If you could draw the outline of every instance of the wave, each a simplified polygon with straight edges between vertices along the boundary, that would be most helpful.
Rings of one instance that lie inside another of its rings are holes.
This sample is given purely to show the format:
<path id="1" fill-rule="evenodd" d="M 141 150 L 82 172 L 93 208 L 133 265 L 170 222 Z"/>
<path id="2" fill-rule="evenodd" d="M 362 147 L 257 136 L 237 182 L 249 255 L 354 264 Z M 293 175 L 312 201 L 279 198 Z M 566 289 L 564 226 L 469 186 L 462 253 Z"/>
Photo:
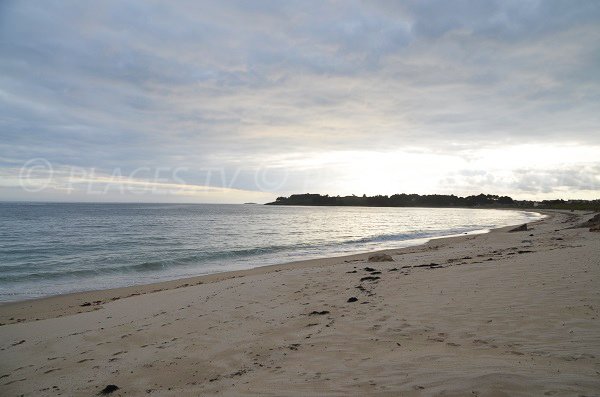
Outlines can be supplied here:
<path id="1" fill-rule="evenodd" d="M 149 272 L 171 269 L 177 267 L 214 262 L 220 260 L 258 256 L 289 250 L 294 246 L 272 246 L 270 247 L 261 247 L 226 251 L 210 252 L 206 252 L 170 259 L 157 260 L 131 264 L 127 264 L 120 266 L 109 266 L 97 267 L 93 269 L 79 269 L 47 271 L 30 272 L 26 274 L 6 274 L 0 275 L 0 282 L 14 282 L 36 280 L 44 280 L 66 278 L 83 278 L 106 275 L 117 274 Z"/>
<path id="2" fill-rule="evenodd" d="M 455 235 L 482 230 L 487 230 L 495 225 L 473 225 L 471 226 L 466 226 L 461 228 L 441 229 L 422 231 L 423 230 L 393 234 L 383 234 L 367 237 L 349 240 L 342 243 L 346 244 L 375 243 L 380 242 L 407 241 L 425 239 L 429 238 Z"/>
<path id="3" fill-rule="evenodd" d="M 472 227 L 466 228 L 443 229 L 392 234 L 382 234 L 361 238 L 350 238 L 343 241 L 320 244 L 299 244 L 277 245 L 249 248 L 236 249 L 224 251 L 204 252 L 166 259 L 161 259 L 117 266 L 104 266 L 91 269 L 73 269 L 65 270 L 33 271 L 23 274 L 6 274 L 0 275 L 0 282 L 19 282 L 41 280 L 51 280 L 75 278 L 86 278 L 133 273 L 141 273 L 163 271 L 192 265 L 213 264 L 219 264 L 219 262 L 234 259 L 251 261 L 257 257 L 263 257 L 282 252 L 287 252 L 292 255 L 297 254 L 302 250 L 309 249 L 315 251 L 321 251 L 326 256 L 328 248 L 344 245 L 354 245 L 357 250 L 364 246 L 375 243 L 416 240 L 470 232 L 478 229 Z"/>

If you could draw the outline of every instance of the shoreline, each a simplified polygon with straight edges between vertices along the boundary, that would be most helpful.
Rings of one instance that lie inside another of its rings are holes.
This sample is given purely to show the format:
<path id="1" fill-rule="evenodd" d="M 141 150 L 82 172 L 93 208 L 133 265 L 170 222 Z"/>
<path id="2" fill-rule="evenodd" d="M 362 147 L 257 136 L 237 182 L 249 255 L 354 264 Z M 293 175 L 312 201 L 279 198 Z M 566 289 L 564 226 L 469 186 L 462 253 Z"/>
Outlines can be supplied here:
<path id="1" fill-rule="evenodd" d="M 527 231 L 509 232 L 514 226 L 493 229 L 489 233 L 437 239 L 418 246 L 384 251 L 392 256 L 393 262 L 367 262 L 372 252 L 337 258 L 327 258 L 198 277 L 193 285 L 189 279 L 155 285 L 61 296 L 17 303 L 22 306 L 16 313 L 29 320 L 44 315 L 46 319 L 0 325 L 0 394 L 34 396 L 75 395 L 97 395 L 110 384 L 119 388 L 111 395 L 189 396 L 206 395 L 240 396 L 271 395 L 463 396 L 596 395 L 600 390 L 600 292 L 600 235 L 585 228 L 573 228 L 589 218 L 590 212 L 543 211 L 549 217 L 530 223 Z M 102 294 L 100 303 L 79 306 Z M 0 314 L 8 315 L 7 306 L 0 306 Z M 129 293 L 127 297 L 115 296 L 114 292 Z"/>
<path id="2" fill-rule="evenodd" d="M 515 227 L 517 224 L 489 229 L 485 228 L 463 233 L 435 237 L 421 238 L 407 241 L 413 241 L 426 240 L 405 247 L 393 248 L 335 256 L 329 256 L 253 267 L 248 269 L 234 270 L 142 284 L 121 287 L 75 292 L 21 300 L 0 302 L 0 326 L 17 323 L 34 321 L 97 310 L 99 306 L 114 301 L 140 295 L 216 282 L 245 276 L 266 274 L 296 268 L 304 268 L 328 266 L 345 261 L 367 260 L 370 255 L 377 254 L 390 254 L 413 248 L 426 246 L 434 241 L 444 240 L 491 233 Z M 542 215 L 542 218 L 529 223 L 534 224 L 542 221 L 552 216 L 553 211 L 533 210 L 517 210 L 510 208 L 493 208 L 497 210 L 518 211 Z M 18 315 L 25 311 L 27 316 Z"/>
<path id="3" fill-rule="evenodd" d="M 80 293 L 95 292 L 174 282 L 217 274 L 249 270 L 261 267 L 287 264 L 329 258 L 349 256 L 371 252 L 375 252 L 420 245 L 430 240 L 470 234 L 487 233 L 489 228 L 470 230 L 463 233 L 457 225 L 454 234 L 434 235 L 439 231 L 433 230 L 433 236 L 423 237 L 413 236 L 406 240 L 398 240 L 391 243 L 379 242 L 379 247 L 370 252 L 367 242 L 362 248 L 354 247 L 350 249 L 327 249 L 327 244 L 321 249 L 322 253 L 313 252 L 302 254 L 292 252 L 288 259 L 263 258 L 265 259 L 244 257 L 245 265 L 234 265 L 235 261 L 230 264 L 229 269 L 213 269 L 217 272 L 196 273 L 189 271 L 185 274 L 177 274 L 177 268 L 174 266 L 174 274 L 169 274 L 169 269 L 159 270 L 157 277 L 152 277 L 152 272 L 140 272 L 137 276 L 123 271 L 119 275 L 130 278 L 126 281 L 117 281 L 100 286 L 94 283 L 94 276 L 85 278 L 69 280 L 72 285 L 80 281 L 86 286 L 78 288 L 62 288 L 62 292 L 55 288 L 46 288 L 42 285 L 41 290 L 37 291 L 35 285 L 28 287 L 37 292 L 30 294 L 25 293 L 21 294 L 15 289 L 18 284 L 12 285 L 8 284 L 0 302 L 0 307 L 11 304 L 71 295 Z M 537 209 L 491 208 L 480 209 L 478 210 L 506 211 L 537 216 L 541 215 Z M 129 263 L 123 268 L 142 266 L 146 264 L 143 260 L 140 266 L 140 262 Z M 364 239 L 344 241 L 336 246 L 345 247 L 347 243 L 355 243 Z M 527 219 L 515 221 L 514 225 L 532 221 Z M 97 276 L 96 280 L 102 281 L 102 277 L 112 273 L 107 273 Z M 473 208 L 467 208 L 457 207 L 456 210 L 473 210 Z M 385 248 L 385 244 L 390 246 L 397 243 L 397 247 Z M 448 229 L 442 233 L 452 233 L 452 229 Z M 221 259 L 225 264 L 229 259 Z M 0 324 L 4 323 L 0 314 L 0 316 Z M 375 237 L 387 237 L 385 234 Z M 209 267 L 215 263 L 208 263 Z M 150 263 L 155 259 L 149 259 Z M 428 208 L 419 208 L 423 210 Z"/>

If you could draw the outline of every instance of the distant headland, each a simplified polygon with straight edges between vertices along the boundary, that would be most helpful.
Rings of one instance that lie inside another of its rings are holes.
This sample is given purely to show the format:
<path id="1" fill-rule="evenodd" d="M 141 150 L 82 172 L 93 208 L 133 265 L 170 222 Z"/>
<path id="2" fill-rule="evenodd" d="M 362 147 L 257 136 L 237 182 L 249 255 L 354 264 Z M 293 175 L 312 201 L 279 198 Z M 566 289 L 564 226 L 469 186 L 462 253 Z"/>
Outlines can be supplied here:
<path id="1" fill-rule="evenodd" d="M 408 194 L 381 195 L 369 196 L 365 195 L 359 196 L 354 195 L 348 196 L 335 196 L 305 193 L 307 194 L 294 194 L 288 197 L 278 197 L 275 202 L 266 203 L 266 205 L 290 205 L 313 206 L 359 206 L 382 207 L 450 207 L 505 208 L 541 208 L 585 210 L 600 211 L 600 200 L 546 200 L 542 201 L 516 200 L 508 196 L 504 196 L 485 194 L 474 195 L 462 197 L 454 195 L 446 195 L 434 194 L 430 195 Z"/>

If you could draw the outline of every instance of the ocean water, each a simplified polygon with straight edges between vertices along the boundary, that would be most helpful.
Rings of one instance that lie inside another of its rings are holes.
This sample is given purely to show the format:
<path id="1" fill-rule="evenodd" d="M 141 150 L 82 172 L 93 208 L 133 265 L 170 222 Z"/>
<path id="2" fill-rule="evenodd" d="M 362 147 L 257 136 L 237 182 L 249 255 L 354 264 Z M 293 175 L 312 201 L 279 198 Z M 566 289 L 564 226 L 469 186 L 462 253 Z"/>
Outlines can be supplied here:
<path id="1" fill-rule="evenodd" d="M 431 238 L 457 234 L 482 232 L 494 227 L 525 223 L 542 217 L 535 212 L 471 209 L 331 207 L 299 207 L 250 205 L 126 204 L 0 203 L 0 301 L 13 301 L 79 291 L 127 286 L 313 258 L 403 247 L 422 243 Z"/>

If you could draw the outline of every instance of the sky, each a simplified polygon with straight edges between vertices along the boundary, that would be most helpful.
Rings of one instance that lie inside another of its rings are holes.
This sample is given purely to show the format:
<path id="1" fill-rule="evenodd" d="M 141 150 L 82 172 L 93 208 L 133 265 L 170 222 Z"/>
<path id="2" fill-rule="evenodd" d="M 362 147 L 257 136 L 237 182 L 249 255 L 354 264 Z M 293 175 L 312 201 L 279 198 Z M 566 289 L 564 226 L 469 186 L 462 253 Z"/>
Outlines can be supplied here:
<path id="1" fill-rule="evenodd" d="M 507 195 L 520 199 L 600 199 L 600 1 L 513 1 L 153 1 L 5 1 L 0 2 L 0 200 L 65 201 L 211 202 L 220 203 L 265 202 L 294 193 L 351 194 L 432 193 L 466 195 L 484 193 Z"/>

